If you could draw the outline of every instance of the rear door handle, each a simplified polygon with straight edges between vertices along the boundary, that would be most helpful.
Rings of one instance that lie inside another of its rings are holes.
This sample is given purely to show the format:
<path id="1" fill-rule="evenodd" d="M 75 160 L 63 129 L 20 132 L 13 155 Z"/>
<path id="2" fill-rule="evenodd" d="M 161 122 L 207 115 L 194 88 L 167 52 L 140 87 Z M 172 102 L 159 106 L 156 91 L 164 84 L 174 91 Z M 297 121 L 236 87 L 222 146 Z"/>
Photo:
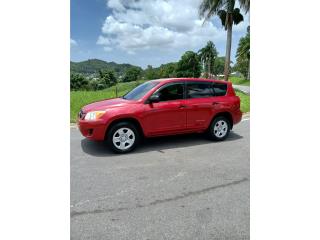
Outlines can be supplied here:
<path id="1" fill-rule="evenodd" d="M 179 106 L 179 109 L 182 109 L 187 107 L 187 106 L 183 104 Z"/>

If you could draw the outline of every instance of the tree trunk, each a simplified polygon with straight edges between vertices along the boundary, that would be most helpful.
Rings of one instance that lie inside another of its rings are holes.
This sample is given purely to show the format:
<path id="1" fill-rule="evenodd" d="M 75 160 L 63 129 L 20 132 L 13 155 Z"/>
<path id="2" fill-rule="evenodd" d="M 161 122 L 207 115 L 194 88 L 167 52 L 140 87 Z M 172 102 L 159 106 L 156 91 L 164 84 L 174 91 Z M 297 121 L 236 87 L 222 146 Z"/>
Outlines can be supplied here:
<path id="1" fill-rule="evenodd" d="M 206 78 L 210 78 L 211 71 L 210 64 L 211 60 L 209 57 L 208 66 L 208 77 Z"/>
<path id="2" fill-rule="evenodd" d="M 228 24 L 227 29 L 227 35 L 226 52 L 225 60 L 224 73 L 224 80 L 227 81 L 228 81 L 229 74 L 230 58 L 231 52 L 232 34 L 232 17 L 230 17 L 231 19 Z"/>

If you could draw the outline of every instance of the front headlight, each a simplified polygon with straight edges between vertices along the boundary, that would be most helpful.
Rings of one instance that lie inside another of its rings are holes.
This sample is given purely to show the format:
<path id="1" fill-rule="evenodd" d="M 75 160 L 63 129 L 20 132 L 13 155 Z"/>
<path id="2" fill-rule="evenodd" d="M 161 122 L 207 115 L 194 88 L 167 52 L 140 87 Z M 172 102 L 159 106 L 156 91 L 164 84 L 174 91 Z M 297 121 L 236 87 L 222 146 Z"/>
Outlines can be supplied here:
<path id="1" fill-rule="evenodd" d="M 88 112 L 85 116 L 85 120 L 96 120 L 100 118 L 106 111 L 91 111 L 93 112 Z"/>

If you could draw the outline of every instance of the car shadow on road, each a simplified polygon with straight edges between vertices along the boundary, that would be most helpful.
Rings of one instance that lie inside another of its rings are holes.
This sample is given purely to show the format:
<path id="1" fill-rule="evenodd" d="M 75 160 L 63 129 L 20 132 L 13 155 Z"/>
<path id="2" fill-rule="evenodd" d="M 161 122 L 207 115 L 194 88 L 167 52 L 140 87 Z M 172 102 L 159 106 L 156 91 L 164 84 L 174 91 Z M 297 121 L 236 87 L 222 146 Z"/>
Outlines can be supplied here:
<path id="1" fill-rule="evenodd" d="M 130 154 L 134 154 L 147 152 L 154 151 L 158 151 L 160 152 L 164 150 L 176 148 L 189 147 L 199 145 L 217 143 L 221 142 L 213 142 L 209 140 L 202 134 L 182 134 L 184 135 L 179 135 L 160 137 L 150 138 L 144 139 L 138 148 Z M 101 157 L 112 156 L 117 155 L 111 151 L 108 147 L 105 142 L 99 142 L 91 141 L 87 139 L 82 139 L 81 144 L 82 150 L 86 153 L 93 156 Z M 243 137 L 231 131 L 228 137 L 224 142 L 235 141 L 241 139 Z"/>

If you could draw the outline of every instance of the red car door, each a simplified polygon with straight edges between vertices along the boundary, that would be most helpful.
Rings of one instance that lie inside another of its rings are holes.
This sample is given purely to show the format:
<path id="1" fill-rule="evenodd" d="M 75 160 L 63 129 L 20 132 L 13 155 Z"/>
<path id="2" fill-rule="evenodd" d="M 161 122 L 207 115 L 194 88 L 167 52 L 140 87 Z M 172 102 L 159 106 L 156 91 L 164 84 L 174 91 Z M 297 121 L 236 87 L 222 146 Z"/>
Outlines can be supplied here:
<path id="1" fill-rule="evenodd" d="M 162 135 L 184 131 L 186 130 L 186 112 L 184 96 L 184 82 L 175 82 L 166 84 L 158 89 L 153 95 L 158 95 L 160 101 L 152 103 L 145 104 L 145 110 L 143 116 L 143 122 L 146 134 L 149 135 Z"/>
<path id="2" fill-rule="evenodd" d="M 201 81 L 192 82 L 187 80 L 186 87 L 186 101 L 187 123 L 187 130 L 197 129 L 202 130 L 208 126 L 215 112 L 215 108 L 213 104 L 214 100 L 214 94 L 212 82 L 207 81 L 199 82 Z"/>

